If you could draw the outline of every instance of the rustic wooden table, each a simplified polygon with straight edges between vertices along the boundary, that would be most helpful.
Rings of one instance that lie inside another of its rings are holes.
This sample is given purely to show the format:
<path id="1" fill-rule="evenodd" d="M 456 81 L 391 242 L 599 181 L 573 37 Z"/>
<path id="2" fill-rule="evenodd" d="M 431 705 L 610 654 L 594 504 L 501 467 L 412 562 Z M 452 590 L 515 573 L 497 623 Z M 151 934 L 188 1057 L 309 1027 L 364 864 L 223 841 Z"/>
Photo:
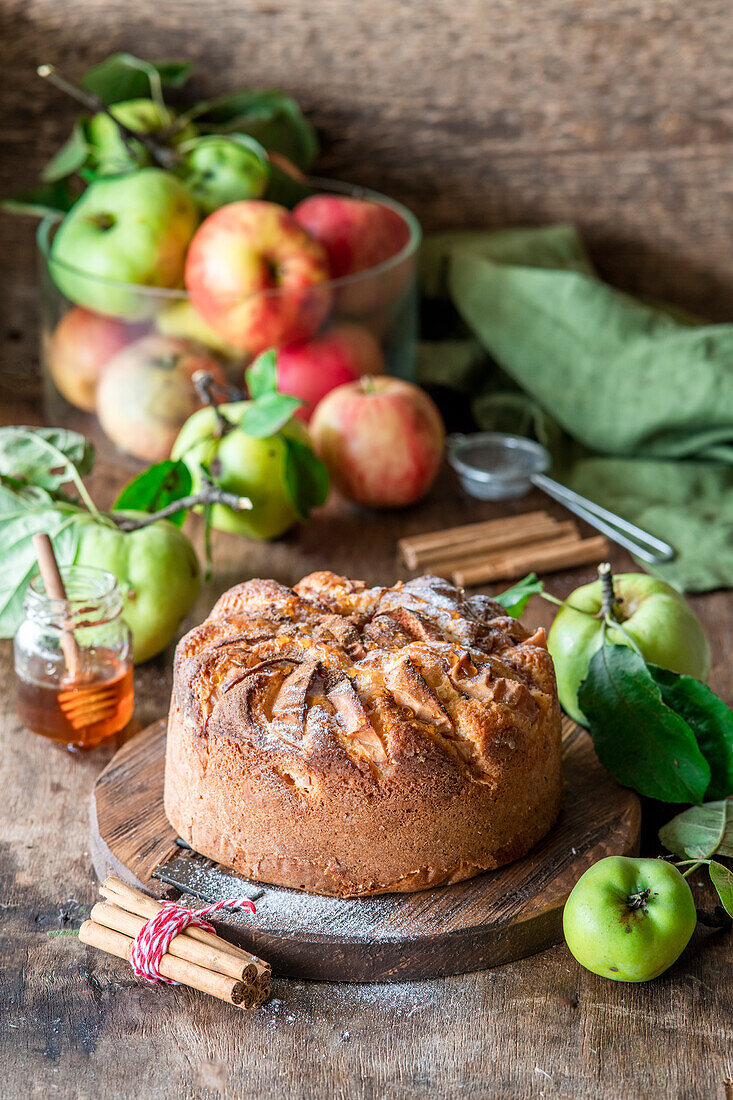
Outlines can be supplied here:
<path id="1" fill-rule="evenodd" d="M 93 780 L 111 755 L 109 747 L 77 759 L 22 730 L 15 719 L 11 645 L 3 642 L 0 664 L 2 839 L 0 877 L 2 949 L 0 1053 L 2 1097 L 118 1098 L 301 1097 L 355 1098 L 462 1097 L 733 1097 L 733 938 L 729 932 L 698 930 L 679 964 L 650 985 L 613 984 L 580 969 L 564 946 L 495 970 L 447 979 L 388 986 L 274 981 L 273 999 L 255 1014 L 243 1014 L 184 988 L 154 989 L 138 985 L 126 965 L 54 932 L 77 926 L 96 896 L 88 846 L 88 802 Z M 396 536 L 499 514 L 498 508 L 464 500 L 446 474 L 426 503 L 408 512 L 376 517 L 334 504 L 320 511 L 306 527 L 274 545 L 257 545 L 221 535 L 215 542 L 216 578 L 204 591 L 188 625 L 203 617 L 220 591 L 250 575 L 274 576 L 289 584 L 311 570 L 325 566 L 375 582 L 391 582 L 401 574 L 393 553 Z M 713 687 L 733 703 L 733 674 L 726 650 L 733 632 L 733 603 L 729 593 L 716 593 L 692 600 L 708 632 L 714 657 Z M 142 727 L 163 714 L 169 701 L 171 649 L 136 672 L 136 722 Z M 101 463 L 92 483 L 101 504 L 109 503 L 120 474 Z M 23 406 L 15 397 L 0 404 L 5 423 L 30 422 L 38 417 L 34 406 Z M 552 576 L 552 589 L 561 596 L 592 576 L 592 569 Z M 550 623 L 550 607 L 535 599 L 525 616 L 532 624 Z M 615 569 L 630 568 L 629 557 L 615 553 Z M 511 507 L 518 511 L 541 503 L 530 498 Z M 699 901 L 713 899 L 695 885 Z"/>

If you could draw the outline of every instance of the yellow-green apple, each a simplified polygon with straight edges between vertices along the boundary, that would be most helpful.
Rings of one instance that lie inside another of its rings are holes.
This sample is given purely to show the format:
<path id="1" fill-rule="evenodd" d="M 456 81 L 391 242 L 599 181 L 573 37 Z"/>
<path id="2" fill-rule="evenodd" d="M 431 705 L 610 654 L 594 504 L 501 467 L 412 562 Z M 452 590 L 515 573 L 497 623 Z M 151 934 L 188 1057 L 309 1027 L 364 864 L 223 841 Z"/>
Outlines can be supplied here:
<path id="1" fill-rule="evenodd" d="M 124 603 L 123 615 L 133 634 L 135 664 L 146 661 L 166 647 L 175 635 L 181 621 L 191 610 L 200 589 L 200 568 L 193 546 L 182 531 L 167 521 L 157 521 L 128 533 L 88 515 L 80 519 L 80 537 L 75 563 L 107 570 L 116 576 Z M 140 513 L 124 512 L 126 516 L 136 516 Z"/>
<path id="2" fill-rule="evenodd" d="M 616 981 L 638 982 L 651 980 L 669 968 L 681 954 L 695 930 L 697 919 L 695 904 L 689 885 L 676 866 L 660 859 L 611 856 L 600 860 L 586 870 L 573 889 L 565 905 L 563 916 L 563 927 L 567 945 L 577 961 L 591 972 Z"/>
<path id="3" fill-rule="evenodd" d="M 150 316 L 159 307 L 154 295 L 145 294 L 145 288 L 168 288 L 181 286 L 186 250 L 198 224 L 198 212 L 193 200 L 181 182 L 168 172 L 155 168 L 144 168 L 122 176 L 99 179 L 88 187 L 63 220 L 53 239 L 49 260 L 49 270 L 54 281 L 63 294 L 73 302 L 100 313 L 123 318 L 138 319 Z"/>
<path id="4" fill-rule="evenodd" d="M 59 321 L 49 341 L 46 353 L 49 370 L 59 392 L 71 405 L 88 412 L 94 411 L 96 403 L 96 391 L 101 371 L 112 358 L 133 340 L 141 335 L 141 326 L 131 324 L 78 307 L 73 307 Z"/>
<path id="5" fill-rule="evenodd" d="M 156 328 L 162 335 L 186 338 L 199 344 L 227 360 L 241 363 L 246 357 L 241 351 L 228 344 L 205 320 L 193 306 L 188 298 L 180 298 L 166 306 L 157 313 L 155 319 Z"/>
<path id="6" fill-rule="evenodd" d="M 202 223 L 191 242 L 186 263 L 185 281 L 194 306 L 227 343 L 254 355 L 268 348 L 309 339 L 319 328 L 329 310 L 331 297 L 328 285 L 328 265 L 323 247 L 305 232 L 286 209 L 260 199 L 229 204 L 214 212 Z"/>
<path id="7" fill-rule="evenodd" d="M 343 313 L 360 316 L 376 310 L 399 297 L 403 293 L 414 272 L 414 256 L 401 256 L 410 239 L 410 228 L 404 218 L 393 207 L 379 202 L 327 194 L 309 196 L 298 204 L 293 212 L 295 218 L 326 250 L 332 279 L 347 279 L 336 291 L 337 308 Z"/>
<path id="8" fill-rule="evenodd" d="M 669 670 L 706 681 L 710 673 L 710 650 L 701 625 L 681 594 L 665 582 L 646 574 L 619 574 L 614 579 L 616 617 L 623 629 L 608 627 L 607 639 L 614 644 L 628 645 L 631 638 L 647 661 Z M 558 612 L 548 635 L 548 649 L 554 660 L 559 697 L 562 707 L 577 722 L 586 725 L 585 717 L 578 704 L 578 688 L 586 676 L 591 658 L 601 645 L 603 625 L 601 580 L 597 580 L 573 591 Z"/>
<path id="9" fill-rule="evenodd" d="M 344 495 L 355 502 L 375 508 L 404 506 L 415 502 L 427 493 L 440 467 L 444 440 L 444 427 L 439 411 L 428 395 L 416 385 L 385 376 L 373 378 L 366 376 L 331 391 L 318 405 L 310 423 L 310 431 L 316 453 L 325 463 L 334 482 Z"/>
<path id="10" fill-rule="evenodd" d="M 150 154 L 141 143 L 132 139 L 126 142 L 114 119 L 133 131 L 156 137 L 166 146 L 173 147 L 196 136 L 197 130 L 191 123 L 177 127 L 175 113 L 169 108 L 150 99 L 140 98 L 116 103 L 109 107 L 110 114 L 99 112 L 90 119 L 87 125 L 87 138 L 94 155 L 96 173 L 106 176 L 113 175 L 152 164 Z"/>
<path id="11" fill-rule="evenodd" d="M 286 446 L 282 434 L 308 444 L 308 433 L 300 422 L 293 419 L 275 436 L 255 439 L 236 427 L 250 402 L 236 402 L 218 406 L 217 412 L 208 407 L 195 413 L 184 425 L 172 449 L 171 458 L 183 460 L 190 469 L 195 492 L 200 486 L 202 465 L 209 471 L 217 485 L 234 494 L 251 498 L 253 508 L 247 511 L 235 512 L 223 505 L 214 505 L 211 514 L 212 525 L 217 529 L 257 539 L 273 539 L 283 534 L 297 521 L 298 517 L 285 483 Z M 235 426 L 224 435 L 219 432 L 221 416 Z"/>
<path id="12" fill-rule="evenodd" d="M 241 200 L 260 198 L 266 191 L 270 177 L 270 165 L 267 154 L 263 147 L 248 135 L 232 134 L 212 134 L 197 138 L 186 144 L 180 174 L 187 188 L 201 210 L 207 215 L 225 205 Z"/>
<path id="13" fill-rule="evenodd" d="M 167 458 L 182 426 L 201 405 L 192 382 L 192 376 L 199 370 L 209 371 L 221 385 L 225 381 L 220 365 L 199 346 L 183 339 L 150 334 L 127 346 L 108 363 L 102 374 L 97 391 L 97 413 L 103 430 L 118 447 L 140 459 L 155 463 Z"/>
<path id="14" fill-rule="evenodd" d="M 320 400 L 329 392 L 338 386 L 355 380 L 363 375 L 378 375 L 384 373 L 384 362 L 379 344 L 369 330 L 356 324 L 340 323 L 301 344 L 286 346 L 277 352 L 277 391 L 300 398 L 304 403 L 295 413 L 307 423 Z"/>

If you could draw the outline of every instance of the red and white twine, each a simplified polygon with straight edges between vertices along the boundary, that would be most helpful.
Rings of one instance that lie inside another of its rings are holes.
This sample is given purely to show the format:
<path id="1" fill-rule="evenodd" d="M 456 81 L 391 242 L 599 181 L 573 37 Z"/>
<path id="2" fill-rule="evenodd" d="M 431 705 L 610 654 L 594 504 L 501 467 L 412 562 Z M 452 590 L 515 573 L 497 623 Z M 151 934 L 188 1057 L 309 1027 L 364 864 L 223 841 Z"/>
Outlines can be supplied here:
<path id="1" fill-rule="evenodd" d="M 216 929 L 205 917 L 222 909 L 234 910 L 239 909 L 248 911 L 253 915 L 256 911 L 254 904 L 249 899 L 229 899 L 216 902 L 197 911 L 167 901 L 156 915 L 147 921 L 135 938 L 130 953 L 130 961 L 136 976 L 150 983 L 179 984 L 160 974 L 159 964 L 174 937 L 190 926 L 199 927 L 216 935 Z"/>

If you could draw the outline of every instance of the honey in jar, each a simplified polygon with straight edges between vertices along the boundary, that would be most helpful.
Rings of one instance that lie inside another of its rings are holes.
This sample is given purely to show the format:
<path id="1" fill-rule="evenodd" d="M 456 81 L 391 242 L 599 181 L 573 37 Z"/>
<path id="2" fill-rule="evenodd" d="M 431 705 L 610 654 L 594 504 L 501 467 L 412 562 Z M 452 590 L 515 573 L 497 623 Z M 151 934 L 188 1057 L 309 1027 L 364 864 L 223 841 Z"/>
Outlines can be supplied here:
<path id="1" fill-rule="evenodd" d="M 18 716 L 24 727 L 75 751 L 93 748 L 118 734 L 131 718 L 133 707 L 133 658 L 131 634 L 121 615 L 123 604 L 115 578 L 111 573 L 89 567 L 69 566 L 61 569 L 67 599 L 53 599 L 47 595 L 40 575 L 31 579 L 24 603 L 25 617 L 16 634 L 14 642 Z"/>

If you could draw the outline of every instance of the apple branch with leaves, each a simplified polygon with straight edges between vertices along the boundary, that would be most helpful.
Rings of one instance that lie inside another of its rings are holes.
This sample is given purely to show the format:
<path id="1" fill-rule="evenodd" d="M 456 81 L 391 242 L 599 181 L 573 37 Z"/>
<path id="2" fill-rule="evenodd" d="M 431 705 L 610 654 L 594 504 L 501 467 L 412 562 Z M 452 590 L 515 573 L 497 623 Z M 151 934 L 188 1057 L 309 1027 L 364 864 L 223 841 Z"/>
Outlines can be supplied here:
<path id="1" fill-rule="evenodd" d="M 733 872 L 711 857 L 715 854 L 733 858 L 733 711 L 708 686 L 690 676 L 668 671 L 646 661 L 620 619 L 611 570 L 606 562 L 599 569 L 603 599 L 600 614 L 603 625 L 600 648 L 593 654 L 577 695 L 597 754 L 605 768 L 623 785 L 644 796 L 664 802 L 696 804 L 659 831 L 662 844 L 689 864 L 688 874 L 705 863 L 727 914 L 733 915 Z M 495 598 L 511 616 L 519 617 L 535 594 L 558 606 L 567 605 L 546 591 L 536 574 L 531 574 Z M 616 644 L 609 639 L 609 630 L 620 631 L 628 644 Z M 593 614 L 575 606 L 577 613 Z"/>
<path id="2" fill-rule="evenodd" d="M 237 511 L 252 508 L 250 499 L 226 492 L 206 478 L 197 492 L 192 494 L 192 478 L 184 465 L 168 461 L 149 468 L 124 489 L 110 512 L 99 510 L 82 480 L 93 469 L 94 450 L 82 435 L 60 428 L 0 427 L 0 550 L 4 566 L 0 579 L 0 637 L 12 637 L 20 623 L 24 594 L 37 564 L 31 536 L 42 531 L 50 536 L 58 562 L 64 565 L 74 562 L 85 525 L 92 522 L 131 533 L 165 518 L 181 526 L 189 509 L 223 503 Z M 127 510 L 134 509 L 147 514 L 130 516 Z"/>

